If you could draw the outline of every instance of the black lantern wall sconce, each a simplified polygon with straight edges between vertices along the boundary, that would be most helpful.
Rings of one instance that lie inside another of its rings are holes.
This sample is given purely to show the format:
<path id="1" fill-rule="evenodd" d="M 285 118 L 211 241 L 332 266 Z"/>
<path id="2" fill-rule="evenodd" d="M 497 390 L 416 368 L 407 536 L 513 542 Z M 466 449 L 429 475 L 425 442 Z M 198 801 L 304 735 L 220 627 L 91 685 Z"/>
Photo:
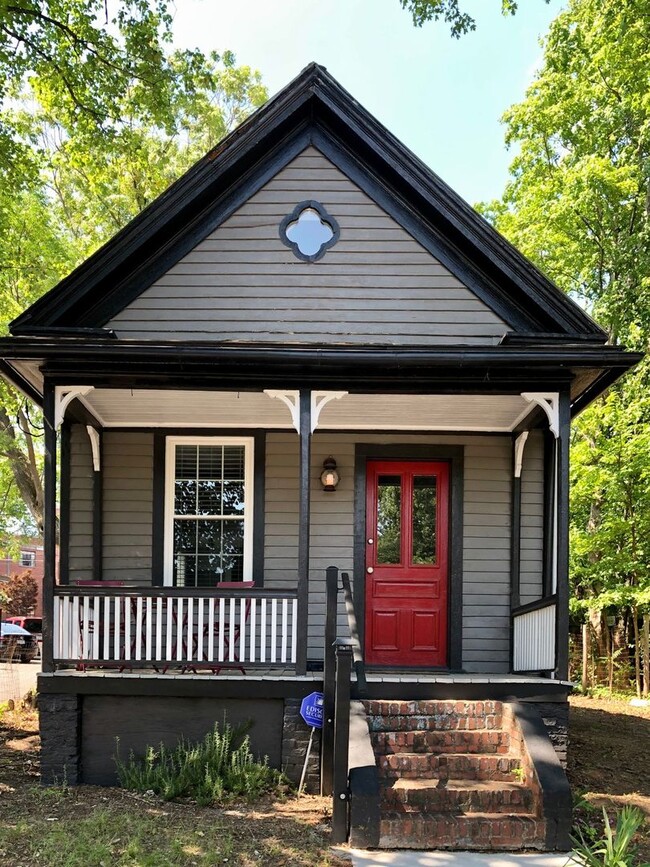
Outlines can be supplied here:
<path id="1" fill-rule="evenodd" d="M 337 464 L 335 459 L 331 455 L 323 461 L 323 470 L 320 476 L 320 480 L 323 486 L 323 490 L 326 492 L 334 492 L 340 480 L 339 474 L 337 470 Z"/>

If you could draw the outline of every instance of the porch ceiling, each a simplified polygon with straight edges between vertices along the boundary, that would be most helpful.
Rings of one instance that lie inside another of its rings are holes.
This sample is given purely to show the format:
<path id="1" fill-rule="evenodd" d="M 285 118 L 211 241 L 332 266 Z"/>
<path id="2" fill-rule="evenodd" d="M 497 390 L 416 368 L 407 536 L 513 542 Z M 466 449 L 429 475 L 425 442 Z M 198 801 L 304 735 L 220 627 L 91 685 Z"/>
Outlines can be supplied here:
<path id="1" fill-rule="evenodd" d="M 89 392 L 80 399 L 105 427 L 121 427 L 294 429 L 291 413 L 286 403 L 260 392 L 119 389 L 98 389 Z M 533 409 L 533 405 L 519 395 L 423 395 L 347 394 L 323 406 L 318 422 L 319 430 L 388 430 L 510 432 Z"/>

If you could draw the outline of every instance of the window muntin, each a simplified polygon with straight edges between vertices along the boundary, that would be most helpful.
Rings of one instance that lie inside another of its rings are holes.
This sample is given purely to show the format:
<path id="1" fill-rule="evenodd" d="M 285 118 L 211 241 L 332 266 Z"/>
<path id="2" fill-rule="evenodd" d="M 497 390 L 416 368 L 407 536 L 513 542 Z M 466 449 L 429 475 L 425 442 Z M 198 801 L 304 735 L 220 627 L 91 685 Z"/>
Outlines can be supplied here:
<path id="1" fill-rule="evenodd" d="M 165 584 L 184 587 L 214 587 L 221 581 L 252 580 L 253 438 L 169 437 L 167 443 L 165 542 Z"/>

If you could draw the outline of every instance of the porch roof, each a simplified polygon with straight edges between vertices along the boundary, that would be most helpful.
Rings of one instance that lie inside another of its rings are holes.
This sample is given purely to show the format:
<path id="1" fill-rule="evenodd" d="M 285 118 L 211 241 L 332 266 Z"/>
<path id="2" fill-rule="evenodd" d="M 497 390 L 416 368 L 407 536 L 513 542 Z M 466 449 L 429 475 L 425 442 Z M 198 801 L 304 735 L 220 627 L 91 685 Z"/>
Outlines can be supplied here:
<path id="1" fill-rule="evenodd" d="M 393 346 L 295 345 L 272 346 L 260 344 L 122 340 L 91 336 L 58 336 L 0 338 L 1 371 L 34 400 L 40 402 L 45 375 L 58 384 L 87 384 L 99 389 L 153 389 L 254 391 L 269 388 L 327 388 L 360 394 L 517 395 L 524 391 L 556 390 L 563 385 L 570 388 L 573 414 L 577 413 L 623 373 L 641 360 L 643 354 L 627 352 L 623 348 L 584 341 L 559 341 L 531 337 L 527 342 L 515 341 L 493 346 L 453 346 L 397 348 Z"/>

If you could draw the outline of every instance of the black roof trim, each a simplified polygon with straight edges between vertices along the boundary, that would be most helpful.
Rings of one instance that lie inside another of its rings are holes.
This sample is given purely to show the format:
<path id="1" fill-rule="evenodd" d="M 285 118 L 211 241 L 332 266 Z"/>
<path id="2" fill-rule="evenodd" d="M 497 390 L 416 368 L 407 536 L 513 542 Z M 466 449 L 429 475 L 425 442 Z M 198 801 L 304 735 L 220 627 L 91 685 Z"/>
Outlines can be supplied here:
<path id="1" fill-rule="evenodd" d="M 524 362 L 607 369 L 611 368 L 628 369 L 644 358 L 643 353 L 627 351 L 624 347 L 608 345 L 542 344 L 534 346 L 516 345 L 468 345 L 412 346 L 378 345 L 258 343 L 198 341 L 175 341 L 66 337 L 6 337 L 0 339 L 0 358 L 14 359 L 55 358 L 81 359 L 86 358 L 126 359 L 159 362 L 169 359 L 185 364 L 212 360 L 272 362 L 279 360 L 301 363 L 362 363 L 384 365 L 456 365 L 466 363 L 515 364 Z"/>
<path id="2" fill-rule="evenodd" d="M 431 243 L 455 268 L 463 268 L 471 288 L 483 287 L 482 297 L 516 330 L 589 335 L 604 338 L 605 334 L 584 311 L 551 282 L 358 103 L 322 67 L 311 63 L 295 80 L 251 116 L 98 251 L 11 324 L 12 334 L 32 332 L 35 327 L 57 328 L 102 325 L 152 282 L 161 267 L 175 259 L 191 238 L 194 243 L 205 234 L 207 225 L 219 222 L 294 155 L 311 141 L 323 146 L 330 141 L 332 152 L 354 167 L 381 193 L 384 207 L 391 198 L 396 216 L 421 227 L 421 235 L 430 235 Z"/>
<path id="3" fill-rule="evenodd" d="M 500 341 L 500 345 L 516 345 L 562 344 L 569 345 L 573 343 L 592 343 L 595 345 L 601 345 L 607 343 L 607 335 L 603 334 L 576 334 L 525 332 L 507 332 Z"/>

